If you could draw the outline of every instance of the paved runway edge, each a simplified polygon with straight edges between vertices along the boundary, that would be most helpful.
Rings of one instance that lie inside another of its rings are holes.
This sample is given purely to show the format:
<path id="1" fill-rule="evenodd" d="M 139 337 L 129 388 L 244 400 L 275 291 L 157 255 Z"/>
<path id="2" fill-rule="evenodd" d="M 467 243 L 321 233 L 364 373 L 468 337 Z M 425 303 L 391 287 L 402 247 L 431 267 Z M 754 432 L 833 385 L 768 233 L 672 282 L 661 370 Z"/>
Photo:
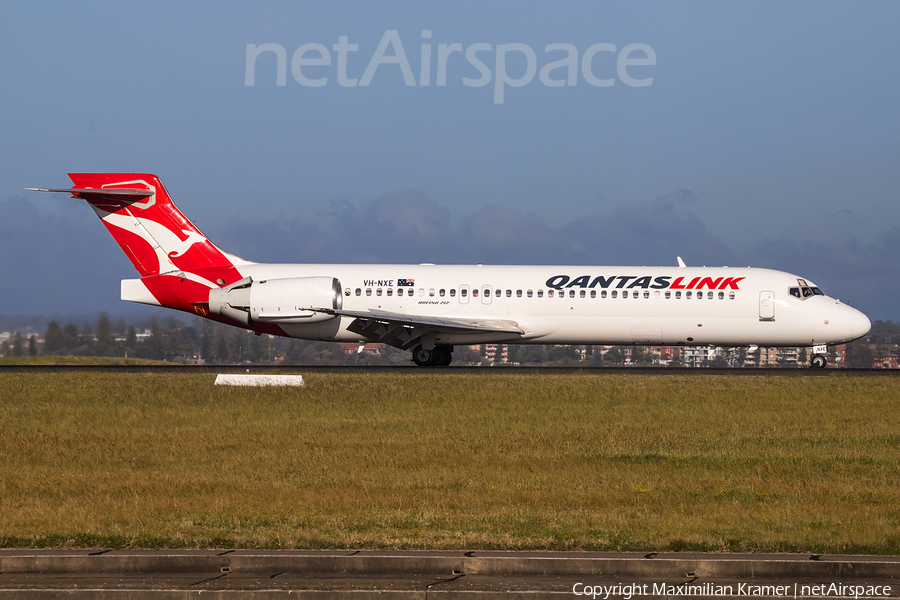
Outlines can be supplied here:
<path id="1" fill-rule="evenodd" d="M 762 581 L 786 585 L 835 582 L 841 585 L 891 585 L 890 593 L 868 597 L 897 597 L 900 593 L 900 557 L 886 556 L 689 554 L 683 553 L 619 554 L 532 552 L 375 551 L 151 550 L 112 551 L 0 549 L 0 598 L 112 597 L 123 598 L 184 598 L 188 597 L 255 598 L 283 597 L 287 593 L 327 598 L 365 597 L 386 594 L 423 598 L 423 594 L 488 598 L 496 595 L 528 597 L 574 595 L 573 586 L 617 585 L 665 585 L 683 589 L 687 585 L 699 593 L 685 594 L 710 598 L 743 594 L 714 594 L 715 586 L 731 582 L 733 589 Z M 633 594 L 611 593 L 608 598 L 640 597 Z M 786 597 L 790 594 L 745 594 L 760 597 Z"/>
<path id="2" fill-rule="evenodd" d="M 666 577 L 695 575 L 699 577 L 761 577 L 806 576 L 900 578 L 900 557 L 889 556 L 817 555 L 690 554 L 678 553 L 624 554 L 532 552 L 375 551 L 223 550 L 121 550 L 105 551 L 75 550 L 0 550 L 0 572 L 110 573 L 203 571 L 252 572 L 285 570 L 315 573 L 404 574 L 427 573 L 495 575 L 538 575 L 547 576 L 596 575 L 630 577 Z"/>

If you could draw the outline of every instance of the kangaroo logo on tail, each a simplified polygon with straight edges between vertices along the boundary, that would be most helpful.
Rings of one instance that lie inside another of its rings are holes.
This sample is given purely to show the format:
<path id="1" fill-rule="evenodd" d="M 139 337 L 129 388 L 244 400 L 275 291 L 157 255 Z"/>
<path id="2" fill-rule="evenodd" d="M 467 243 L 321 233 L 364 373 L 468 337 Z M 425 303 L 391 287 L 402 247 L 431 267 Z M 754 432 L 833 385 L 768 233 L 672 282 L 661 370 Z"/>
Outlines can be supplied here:
<path id="1" fill-rule="evenodd" d="M 180 252 L 177 248 L 168 253 L 170 257 L 176 257 L 181 256 L 185 253 L 195 244 L 207 241 L 207 238 L 198 232 L 183 230 L 181 232 L 188 236 L 183 242 L 179 242 L 178 246 L 180 246 Z"/>

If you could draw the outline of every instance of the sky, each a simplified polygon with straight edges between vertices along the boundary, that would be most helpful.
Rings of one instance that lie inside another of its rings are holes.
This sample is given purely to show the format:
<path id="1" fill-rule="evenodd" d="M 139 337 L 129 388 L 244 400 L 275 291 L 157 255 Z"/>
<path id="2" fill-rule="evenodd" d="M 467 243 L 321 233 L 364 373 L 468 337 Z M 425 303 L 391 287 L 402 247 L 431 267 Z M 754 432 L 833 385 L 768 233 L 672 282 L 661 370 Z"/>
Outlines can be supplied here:
<path id="1" fill-rule="evenodd" d="M 119 300 L 119 280 L 138 276 L 87 205 L 66 196 L 25 192 L 24 187 L 71 187 L 66 172 L 150 172 L 160 176 L 177 205 L 219 247 L 250 260 L 266 262 L 358 262 L 615 265 L 701 265 L 759 266 L 795 272 L 876 319 L 900 320 L 900 121 L 899 4 L 893 1 L 851 2 L 533 2 L 211 2 L 48 2 L 0 4 L 0 195 L 0 315 L 127 313 L 133 306 Z"/>

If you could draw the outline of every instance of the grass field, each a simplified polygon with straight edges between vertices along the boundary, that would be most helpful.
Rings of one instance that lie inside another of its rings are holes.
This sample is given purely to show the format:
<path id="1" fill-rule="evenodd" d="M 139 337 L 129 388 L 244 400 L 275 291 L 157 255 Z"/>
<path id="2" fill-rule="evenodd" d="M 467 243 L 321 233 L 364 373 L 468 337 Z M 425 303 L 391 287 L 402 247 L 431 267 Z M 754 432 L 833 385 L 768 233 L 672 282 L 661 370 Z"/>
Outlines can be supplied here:
<path id="1" fill-rule="evenodd" d="M 308 375 L 306 388 L 214 388 L 214 375 L 80 374 L 0 374 L 0 546 L 513 549 L 792 551 L 900 554 L 900 379 L 880 377 L 766 377 L 603 375 Z"/>

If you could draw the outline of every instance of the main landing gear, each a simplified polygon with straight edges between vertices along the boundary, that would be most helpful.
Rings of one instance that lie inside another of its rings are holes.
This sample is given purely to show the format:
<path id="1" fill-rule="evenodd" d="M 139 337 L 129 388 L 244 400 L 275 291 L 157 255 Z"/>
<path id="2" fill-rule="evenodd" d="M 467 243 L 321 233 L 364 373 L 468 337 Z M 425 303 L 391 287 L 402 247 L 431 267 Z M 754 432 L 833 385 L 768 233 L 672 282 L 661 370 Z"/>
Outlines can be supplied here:
<path id="1" fill-rule="evenodd" d="M 415 348 L 412 353 L 412 358 L 417 366 L 447 366 L 451 363 L 453 346 L 435 346 L 433 350 L 428 350 L 420 345 Z"/>
<path id="2" fill-rule="evenodd" d="M 810 368 L 825 368 L 827 364 L 827 359 L 824 355 L 820 354 L 814 354 L 811 359 L 810 364 Z"/>

